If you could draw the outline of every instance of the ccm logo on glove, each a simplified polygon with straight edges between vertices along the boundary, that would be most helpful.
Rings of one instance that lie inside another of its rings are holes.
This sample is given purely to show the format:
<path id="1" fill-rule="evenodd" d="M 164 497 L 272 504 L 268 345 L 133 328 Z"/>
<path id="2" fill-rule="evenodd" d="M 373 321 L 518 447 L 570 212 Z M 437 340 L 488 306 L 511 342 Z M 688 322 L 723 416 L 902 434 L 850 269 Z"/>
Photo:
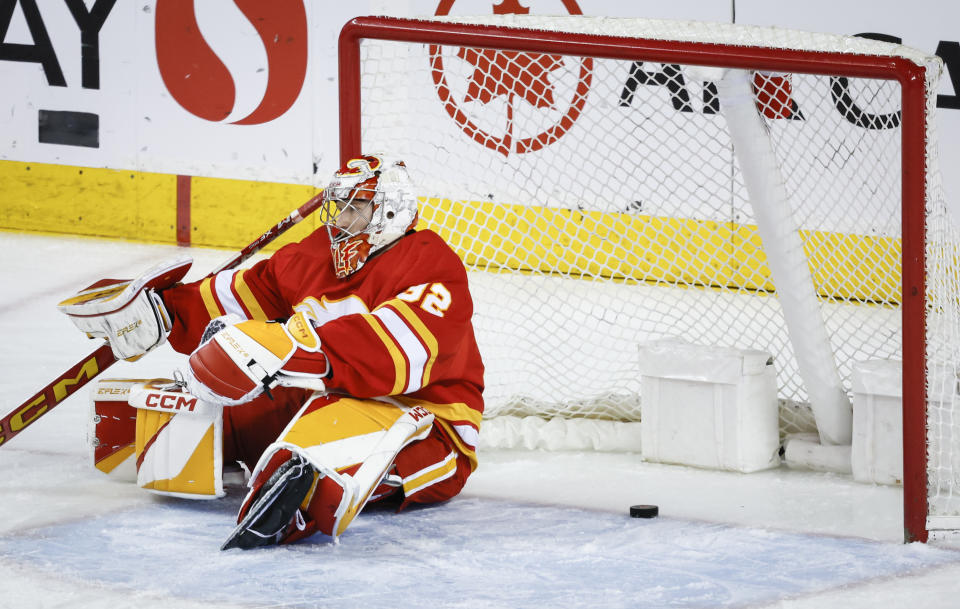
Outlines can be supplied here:
<path id="1" fill-rule="evenodd" d="M 184 410 L 192 412 L 195 408 L 197 403 L 197 398 L 169 393 L 157 393 L 151 392 L 146 395 L 145 402 L 147 407 L 167 409 L 170 410 Z"/>
<path id="2" fill-rule="evenodd" d="M 319 339 L 311 323 L 303 312 L 298 312 L 288 320 L 286 325 L 291 337 L 303 347 L 309 350 L 315 350 L 319 348 Z"/>

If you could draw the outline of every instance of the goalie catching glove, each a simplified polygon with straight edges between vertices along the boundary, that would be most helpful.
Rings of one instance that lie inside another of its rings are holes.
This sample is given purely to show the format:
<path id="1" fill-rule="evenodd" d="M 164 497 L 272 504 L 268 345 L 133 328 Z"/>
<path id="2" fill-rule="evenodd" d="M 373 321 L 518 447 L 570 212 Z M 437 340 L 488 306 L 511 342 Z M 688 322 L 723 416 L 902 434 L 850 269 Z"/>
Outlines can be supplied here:
<path id="1" fill-rule="evenodd" d="M 190 355 L 188 368 L 184 372 L 185 381 L 191 393 L 210 403 L 226 406 L 232 406 L 248 402 L 262 393 L 278 385 L 306 388 L 322 392 L 326 390 L 322 379 L 329 373 L 329 364 L 321 349 L 321 342 L 315 330 L 312 317 L 305 313 L 299 312 L 285 322 L 244 321 L 236 322 L 236 317 L 228 316 L 214 320 L 205 334 L 210 336 Z"/>
<path id="2" fill-rule="evenodd" d="M 153 267 L 135 279 L 125 280 L 105 279 L 97 282 L 58 304 L 58 309 L 68 316 L 74 324 L 92 338 L 104 338 L 108 340 L 116 359 L 133 360 L 164 343 L 172 327 L 172 321 L 159 294 L 163 290 L 172 286 L 183 278 L 193 262 L 190 257 L 180 257 Z"/>

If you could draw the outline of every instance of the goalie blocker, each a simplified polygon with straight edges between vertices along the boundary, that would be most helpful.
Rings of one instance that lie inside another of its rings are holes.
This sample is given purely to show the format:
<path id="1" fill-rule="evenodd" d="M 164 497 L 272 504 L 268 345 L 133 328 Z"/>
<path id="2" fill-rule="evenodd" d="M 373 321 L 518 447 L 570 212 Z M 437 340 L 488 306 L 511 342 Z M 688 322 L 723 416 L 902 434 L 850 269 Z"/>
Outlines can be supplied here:
<path id="1" fill-rule="evenodd" d="M 169 379 L 98 380 L 92 391 L 90 440 L 95 468 L 119 480 L 135 480 L 140 487 L 156 493 L 181 497 L 205 499 L 223 497 L 223 420 L 221 408 L 204 402 L 184 391 L 178 383 Z"/>

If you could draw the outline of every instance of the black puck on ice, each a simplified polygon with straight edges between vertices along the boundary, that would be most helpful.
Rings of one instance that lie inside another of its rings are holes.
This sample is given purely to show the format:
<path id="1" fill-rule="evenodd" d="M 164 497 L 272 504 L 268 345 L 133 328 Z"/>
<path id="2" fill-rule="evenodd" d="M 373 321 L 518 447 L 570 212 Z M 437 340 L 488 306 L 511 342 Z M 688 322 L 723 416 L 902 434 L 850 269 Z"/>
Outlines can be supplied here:
<path id="1" fill-rule="evenodd" d="M 658 516 L 659 510 L 657 505 L 634 505 L 630 507 L 630 516 L 634 518 L 653 518 Z"/>

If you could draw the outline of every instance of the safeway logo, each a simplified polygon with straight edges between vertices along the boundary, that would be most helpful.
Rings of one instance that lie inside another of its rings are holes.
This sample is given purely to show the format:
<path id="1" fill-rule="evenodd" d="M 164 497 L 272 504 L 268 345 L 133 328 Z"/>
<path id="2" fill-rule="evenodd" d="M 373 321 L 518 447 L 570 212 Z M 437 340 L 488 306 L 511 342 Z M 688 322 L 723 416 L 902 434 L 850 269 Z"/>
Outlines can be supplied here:
<path id="1" fill-rule="evenodd" d="M 432 75 L 437 93 L 445 110 L 467 135 L 477 142 L 506 156 L 513 152 L 521 154 L 538 150 L 553 143 L 569 131 L 582 113 L 592 81 L 593 62 L 592 58 L 566 59 L 557 55 L 465 48 L 457 49 L 456 58 L 472 66 L 471 75 L 466 82 L 452 85 L 445 70 L 443 53 L 440 46 L 431 44 L 430 51 Z M 530 9 L 520 5 L 518 0 L 505 0 L 492 8 L 494 14 L 528 14 Z M 576 72 L 576 84 L 561 94 L 556 91 L 554 83 L 558 71 Z M 436 11 L 437 16 L 448 15 L 456 0 L 442 0 Z M 569 14 L 583 14 L 575 0 L 562 0 Z M 559 103 L 562 96 L 565 102 L 565 108 Z M 494 129 L 499 124 L 503 129 Z"/>
<path id="2" fill-rule="evenodd" d="M 155 11 L 155 28 L 157 61 L 161 77 L 170 94 L 184 109 L 203 119 L 216 122 L 224 121 L 236 111 L 237 87 L 234 76 L 204 37 L 198 22 L 194 0 L 157 0 Z M 235 7 L 256 31 L 267 57 L 267 84 L 258 105 L 248 114 L 230 122 L 234 124 L 249 125 L 266 123 L 282 115 L 293 105 L 300 93 L 305 79 L 307 63 L 307 22 L 303 0 L 232 0 Z M 212 5 L 206 0 L 205 11 Z M 218 7 L 229 0 L 221 0 Z M 223 27 L 217 19 L 216 27 Z"/>

